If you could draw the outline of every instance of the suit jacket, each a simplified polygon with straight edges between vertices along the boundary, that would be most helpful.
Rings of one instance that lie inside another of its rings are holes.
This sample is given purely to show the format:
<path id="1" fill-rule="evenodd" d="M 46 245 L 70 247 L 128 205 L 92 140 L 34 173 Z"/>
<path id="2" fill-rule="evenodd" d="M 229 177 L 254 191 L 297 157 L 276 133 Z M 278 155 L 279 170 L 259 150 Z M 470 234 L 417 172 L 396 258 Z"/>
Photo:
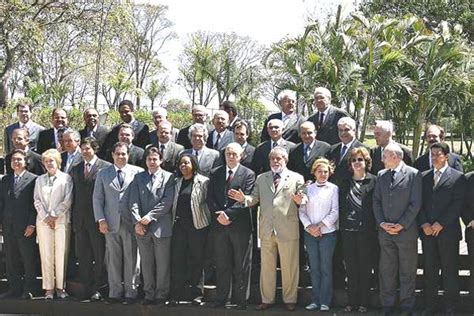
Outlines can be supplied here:
<path id="1" fill-rule="evenodd" d="M 142 148 L 138 147 L 133 144 L 131 144 L 129 148 L 129 153 L 128 164 L 134 165 L 139 167 L 143 167 L 145 166 L 144 155 L 144 151 Z M 113 163 L 112 151 L 111 150 L 107 152 L 106 158 L 105 160 L 111 163 Z"/>
<path id="2" fill-rule="evenodd" d="M 341 142 L 332 146 L 330 151 L 328 155 L 328 159 L 334 163 L 335 167 L 334 173 L 329 180 L 334 183 L 339 186 L 340 186 L 343 181 L 351 177 L 352 174 L 349 168 L 348 162 L 349 156 L 350 151 L 355 148 L 362 147 L 367 147 L 357 139 L 355 139 L 350 146 L 346 151 L 346 153 L 341 160 L 341 152 L 343 144 Z"/>
<path id="3" fill-rule="evenodd" d="M 295 114 L 286 125 L 283 130 L 282 138 L 295 144 L 301 142 L 299 135 L 299 128 L 301 124 L 305 121 L 305 117 L 299 114 Z M 274 113 L 269 116 L 265 121 L 261 133 L 261 141 L 262 143 L 266 141 L 271 139 L 269 133 L 268 135 L 267 126 L 268 122 L 272 119 L 277 119 L 282 120 L 283 116 L 283 112 L 277 112 L 279 113 Z"/>
<path id="4" fill-rule="evenodd" d="M 26 164 L 27 162 L 26 168 L 28 171 L 37 175 L 40 175 L 46 172 L 43 166 L 41 156 L 35 152 L 30 149 L 26 153 Z M 13 174 L 14 172 L 12 168 L 11 167 L 11 158 L 12 156 L 11 151 L 5 158 L 5 165 L 6 173 L 9 174 Z"/>
<path id="5" fill-rule="evenodd" d="M 308 159 L 305 164 L 304 159 L 304 143 L 298 144 L 290 154 L 289 157 L 288 168 L 304 176 L 305 181 L 314 180 L 314 175 L 311 174 L 311 168 L 313 164 L 316 159 L 321 158 L 327 157 L 331 148 L 329 144 L 321 141 L 315 140 L 308 157 Z"/>
<path id="6" fill-rule="evenodd" d="M 179 156 L 184 150 L 184 147 L 180 145 L 170 141 L 167 145 L 164 151 L 163 156 L 163 160 L 161 164 L 161 168 L 169 172 L 174 173 L 176 170 L 176 168 Z M 157 144 L 153 144 L 158 147 L 159 145 Z"/>
<path id="7" fill-rule="evenodd" d="M 135 135 L 135 136 L 132 142 L 135 145 L 143 149 L 150 143 L 149 136 L 149 129 L 148 125 L 147 125 L 142 122 L 136 120 L 129 125 L 132 125 Z M 101 151 L 101 156 L 103 155 L 106 157 L 107 154 L 112 148 L 115 143 L 118 142 L 118 133 L 120 128 L 121 122 L 114 127 L 106 137 L 103 144 Z"/>
<path id="8" fill-rule="evenodd" d="M 403 164 L 399 172 L 396 174 L 393 185 L 391 185 L 391 174 L 390 169 L 385 169 L 379 172 L 376 183 L 374 194 L 373 207 L 377 226 L 378 228 L 382 222 L 397 223 L 403 226 L 405 231 L 414 230 L 416 235 L 417 226 L 416 223 L 416 218 L 421 207 L 422 201 L 422 175 L 417 170 L 402 163 Z"/>
<path id="9" fill-rule="evenodd" d="M 71 169 L 78 164 L 83 161 L 82 155 L 81 155 L 80 151 L 77 151 L 74 157 L 67 170 L 66 169 L 68 154 L 69 153 L 65 152 L 61 153 L 61 160 L 62 158 L 60 170 L 66 173 L 70 173 Z"/>
<path id="10" fill-rule="evenodd" d="M 94 137 L 97 141 L 98 143 L 101 148 L 106 138 L 110 131 L 106 126 L 99 124 L 97 127 L 96 131 L 91 134 L 88 129 L 87 126 L 82 129 L 79 132 L 82 140 L 83 139 L 87 137 Z"/>
<path id="11" fill-rule="evenodd" d="M 193 178 L 193 185 L 191 193 L 191 207 L 193 222 L 195 229 L 201 229 L 206 227 L 210 225 L 211 220 L 211 216 L 206 201 L 208 186 L 209 182 L 209 178 L 199 174 L 196 174 Z M 172 209 L 172 213 L 173 225 L 176 217 L 176 209 L 178 202 L 179 194 L 181 187 L 183 179 L 182 177 L 176 177 L 174 180 L 174 199 Z"/>
<path id="12" fill-rule="evenodd" d="M 287 241 L 299 239 L 299 226 L 298 207 L 292 198 L 292 195 L 302 188 L 304 184 L 304 179 L 302 175 L 286 169 L 282 174 L 278 187 L 275 188 L 273 182 L 273 175 L 271 171 L 263 173 L 257 177 L 254 188 L 251 195 L 246 195 L 246 203 L 250 206 L 260 203 L 259 222 L 259 237 L 263 240 L 269 240 L 274 232 L 278 241 Z"/>
<path id="13" fill-rule="evenodd" d="M 228 174 L 227 174 L 225 165 L 221 166 L 213 171 L 210 178 L 207 195 L 207 202 L 209 210 L 213 219 L 212 225 L 217 228 L 222 228 L 227 227 L 220 224 L 217 220 L 217 211 L 225 211 L 226 214 L 232 222 L 228 227 L 232 229 L 236 229 L 240 231 L 252 231 L 252 223 L 250 207 L 246 207 L 240 203 L 227 197 L 227 191 L 231 189 L 242 190 L 247 195 L 251 194 L 255 181 L 255 175 L 252 170 L 240 164 L 234 174 L 229 184 L 227 181 Z"/>
<path id="14" fill-rule="evenodd" d="M 39 132 L 37 145 L 36 148 L 36 153 L 41 154 L 45 151 L 52 148 L 56 148 L 55 137 L 54 132 L 54 128 L 48 128 L 50 129 L 46 129 Z"/>
<path id="15" fill-rule="evenodd" d="M 46 128 L 32 121 L 30 121 L 27 125 L 31 125 L 28 127 L 29 135 L 29 149 L 36 150 L 39 134 L 39 133 Z M 4 131 L 4 148 L 3 146 L 4 155 L 8 154 L 12 150 L 14 149 L 11 138 L 13 131 L 14 130 L 20 127 L 20 123 L 16 122 L 6 127 Z"/>
<path id="16" fill-rule="evenodd" d="M 85 168 L 85 161 L 82 161 L 73 167 L 70 172 L 73 182 L 73 203 L 71 217 L 72 215 L 72 226 L 74 231 L 78 231 L 82 229 L 88 229 L 90 230 L 97 229 L 97 224 L 94 218 L 93 205 L 93 192 L 97 175 L 100 170 L 112 166 L 109 162 L 99 159 L 94 164 L 86 177 L 84 172 Z"/>
<path id="17" fill-rule="evenodd" d="M 466 179 L 466 188 L 464 201 L 464 205 L 462 213 L 462 218 L 465 225 L 466 226 L 474 219 L 474 199 L 472 198 L 474 195 L 474 170 L 465 175 Z M 473 240 L 469 237 L 474 233 L 474 228 L 466 227 L 466 236 L 466 240 Z"/>
<path id="18" fill-rule="evenodd" d="M 42 175 L 37 178 L 34 191 L 34 205 L 37 211 L 37 222 L 41 221 L 48 216 L 54 216 L 59 218 L 56 221 L 57 224 L 63 224 L 70 223 L 70 213 L 73 196 L 73 186 L 72 179 L 69 174 L 63 172 L 58 170 L 55 176 L 56 177 L 51 186 L 49 176 L 47 173 Z M 47 197 L 51 190 L 51 193 L 48 201 Z"/>
<path id="19" fill-rule="evenodd" d="M 150 144 L 152 144 L 156 146 L 158 146 L 159 142 L 157 134 L 157 130 L 156 129 L 154 130 L 149 132 L 149 140 Z M 172 130 L 172 134 L 171 136 L 170 141 L 175 142 L 177 141 L 177 138 L 180 130 L 176 128 L 173 127 Z"/>
<path id="20" fill-rule="evenodd" d="M 17 237 L 22 237 L 27 226 L 36 224 L 36 212 L 33 203 L 33 197 L 35 184 L 37 176 L 30 172 L 26 171 L 15 186 L 14 183 L 14 174 L 9 174 L 3 177 L 0 181 L 0 218 L 1 222 L 4 226 L 11 225 L 13 229 L 13 234 Z"/>
<path id="21" fill-rule="evenodd" d="M 261 174 L 270 170 L 270 165 L 268 156 L 272 148 L 272 141 L 268 140 L 258 145 L 255 151 L 252 163 L 252 168 L 257 176 Z M 284 148 L 290 154 L 296 145 L 289 141 L 282 139 L 279 146 Z"/>
<path id="22" fill-rule="evenodd" d="M 186 149 L 191 149 L 192 147 L 191 140 L 190 142 L 189 135 L 189 130 L 190 126 L 187 126 L 179 131 L 176 142 L 177 143 L 181 145 Z"/>
<path id="23" fill-rule="evenodd" d="M 376 227 L 373 209 L 373 194 L 377 177 L 367 172 L 365 179 L 361 183 L 360 187 L 362 203 L 362 209 L 360 215 L 361 224 L 360 231 L 374 232 L 376 231 Z M 344 230 L 348 225 L 347 219 L 351 209 L 350 203 L 348 199 L 352 185 L 352 178 L 346 180 L 348 181 L 343 181 L 339 187 L 339 224 L 340 230 Z"/>
<path id="24" fill-rule="evenodd" d="M 128 164 L 122 169 L 124 173 L 124 182 L 121 188 L 117 177 L 117 173 L 114 165 L 101 169 L 98 174 L 96 180 L 93 193 L 93 201 L 94 217 L 96 222 L 103 219 L 107 221 L 109 233 L 117 233 L 119 229 L 121 220 L 125 222 L 124 223 L 131 232 L 133 230 L 130 213 L 127 209 L 128 202 L 129 186 L 136 174 L 143 171 L 142 168 L 129 164 Z"/>
<path id="25" fill-rule="evenodd" d="M 429 151 L 416 159 L 413 166 L 421 172 L 429 170 L 432 168 L 429 163 Z M 449 153 L 448 158 L 448 165 L 453 168 L 461 172 L 463 172 L 463 166 L 462 161 L 460 156 L 454 153 Z"/>
<path id="26" fill-rule="evenodd" d="M 434 188 L 434 169 L 422 172 L 423 182 L 422 206 L 418 215 L 418 224 L 420 226 L 426 223 L 432 224 L 437 222 L 443 226 L 443 229 L 438 236 L 440 238 L 457 238 L 459 241 L 462 237 L 461 232 L 461 228 L 459 220 L 462 211 L 465 188 L 465 178 L 462 173 L 450 167 L 448 167 L 442 174 L 438 183 Z"/>
<path id="27" fill-rule="evenodd" d="M 376 146 L 378 147 L 371 148 L 370 151 L 370 155 L 372 159 L 372 167 L 370 171 L 373 174 L 378 174 L 379 171 L 385 169 L 384 162 L 383 164 L 382 157 L 382 150 L 380 146 Z M 413 162 L 413 157 L 412 152 L 407 146 L 400 144 L 397 143 L 401 148 L 403 152 L 403 160 L 407 166 L 413 166 L 414 160 Z"/>
<path id="28" fill-rule="evenodd" d="M 217 167 L 221 165 L 222 163 L 219 152 L 213 149 L 207 148 L 208 147 L 203 147 L 199 154 L 198 159 L 199 169 L 199 173 L 207 177 L 210 175 L 212 169 Z M 183 154 L 193 154 L 193 149 L 187 149 L 183 151 Z"/>
<path id="29" fill-rule="evenodd" d="M 308 122 L 309 121 L 313 122 L 316 127 L 317 131 L 316 137 L 318 140 L 326 142 L 332 145 L 339 143 L 340 141 L 338 134 L 337 124 L 340 118 L 344 117 L 349 116 L 348 113 L 341 109 L 331 105 L 328 110 L 328 114 L 324 119 L 322 126 L 319 126 L 319 112 L 316 112 L 308 118 Z"/>
<path id="30" fill-rule="evenodd" d="M 171 210 L 174 198 L 174 179 L 171 173 L 160 169 L 155 175 L 156 177 L 151 187 L 150 181 L 151 177 L 147 170 L 137 174 L 130 186 L 130 194 L 127 209 L 131 211 L 133 224 L 135 224 L 144 217 L 148 217 L 151 221 L 147 226 L 146 233 L 153 233 L 157 238 L 171 237 L 172 233 L 172 215 Z"/>
<path id="31" fill-rule="evenodd" d="M 214 134 L 217 132 L 213 129 L 209 134 L 206 144 L 206 147 L 213 149 L 214 149 L 220 152 L 223 151 L 228 144 L 234 141 L 234 137 L 233 132 L 227 129 L 226 129 L 220 139 L 217 148 L 214 148 Z"/>
<path id="32" fill-rule="evenodd" d="M 240 163 L 241 164 L 244 166 L 248 168 L 252 168 L 252 163 L 255 151 L 255 147 L 247 143 L 247 144 L 244 149 L 244 150 Z"/>

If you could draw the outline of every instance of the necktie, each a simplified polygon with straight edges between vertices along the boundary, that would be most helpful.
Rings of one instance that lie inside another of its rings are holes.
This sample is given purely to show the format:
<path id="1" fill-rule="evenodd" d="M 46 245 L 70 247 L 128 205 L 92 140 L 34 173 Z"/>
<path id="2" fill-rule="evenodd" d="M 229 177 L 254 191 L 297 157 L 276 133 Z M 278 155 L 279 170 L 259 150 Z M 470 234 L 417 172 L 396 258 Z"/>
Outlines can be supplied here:
<path id="1" fill-rule="evenodd" d="M 91 167 L 91 164 L 90 163 L 86 163 L 85 165 L 84 174 L 86 178 L 88 175 L 89 175 Z"/>
<path id="2" fill-rule="evenodd" d="M 393 185 L 395 178 L 396 171 L 394 170 L 392 170 L 391 173 L 391 185 Z"/>
<path id="3" fill-rule="evenodd" d="M 341 150 L 341 154 L 340 159 L 341 160 L 343 159 L 345 155 L 347 150 L 347 146 L 345 145 L 344 145 Z"/>
<path id="4" fill-rule="evenodd" d="M 309 145 L 305 145 L 304 154 L 304 163 L 307 163 L 311 149 Z"/>
<path id="5" fill-rule="evenodd" d="M 274 148 L 279 144 L 277 142 L 272 142 L 272 148 Z"/>
<path id="6" fill-rule="evenodd" d="M 69 170 L 72 162 L 74 158 L 74 154 L 70 154 L 68 153 L 67 163 L 66 164 L 66 168 L 65 168 L 67 172 Z"/>
<path id="7" fill-rule="evenodd" d="M 434 174 L 434 186 L 432 187 L 436 187 L 440 179 L 442 174 L 440 170 L 437 170 Z"/>
<path id="8" fill-rule="evenodd" d="M 14 180 L 14 185 L 16 186 L 20 179 L 20 176 L 15 175 Z"/>
<path id="9" fill-rule="evenodd" d="M 148 185 L 148 187 L 150 190 L 151 191 L 152 191 L 154 182 L 156 177 L 156 175 L 155 174 L 151 174 L 150 177 L 150 181 Z"/>
<path id="10" fill-rule="evenodd" d="M 273 176 L 273 181 L 274 187 L 276 190 L 280 182 L 281 178 L 280 174 L 279 173 L 275 173 Z"/>
<path id="11" fill-rule="evenodd" d="M 323 125 L 324 119 L 324 114 L 322 111 L 319 116 L 318 128 L 319 128 Z"/>
<path id="12" fill-rule="evenodd" d="M 121 189 L 123 186 L 124 182 L 124 178 L 123 171 L 119 169 L 118 171 L 117 169 L 117 178 Z"/>
<path id="13" fill-rule="evenodd" d="M 287 128 L 286 127 L 289 121 L 290 117 L 291 116 L 283 114 L 282 120 L 283 122 L 283 128 Z"/>
<path id="14" fill-rule="evenodd" d="M 195 156 L 197 159 L 199 155 L 197 150 L 193 151 L 195 152 Z"/>
<path id="15" fill-rule="evenodd" d="M 160 150 L 162 157 L 164 155 L 165 145 L 161 144 L 160 146 Z"/>
<path id="16" fill-rule="evenodd" d="M 93 132 L 93 130 L 88 130 L 88 137 L 94 137 Z"/>
<path id="17" fill-rule="evenodd" d="M 229 169 L 228 174 L 226 181 L 226 185 L 229 185 L 233 178 L 233 172 L 234 171 L 230 170 Z"/>
<path id="18" fill-rule="evenodd" d="M 214 149 L 217 150 L 218 148 L 219 143 L 221 136 L 220 134 L 217 134 L 216 142 L 214 144 Z"/>

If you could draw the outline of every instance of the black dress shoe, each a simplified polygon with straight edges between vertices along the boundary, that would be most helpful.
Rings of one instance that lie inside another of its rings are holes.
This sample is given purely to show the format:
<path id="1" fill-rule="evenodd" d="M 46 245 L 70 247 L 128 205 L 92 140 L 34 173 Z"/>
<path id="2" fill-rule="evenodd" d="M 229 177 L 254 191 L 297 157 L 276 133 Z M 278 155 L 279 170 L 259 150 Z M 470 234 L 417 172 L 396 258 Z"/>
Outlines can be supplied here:
<path id="1" fill-rule="evenodd" d="M 96 292 L 90 297 L 90 301 L 95 302 L 101 301 L 102 300 L 102 296 L 100 292 L 96 291 L 98 292 Z"/>
<path id="2" fill-rule="evenodd" d="M 29 300 L 34 298 L 32 297 L 34 297 L 32 293 L 28 291 L 24 291 L 21 296 L 22 299 Z"/>
<path id="3" fill-rule="evenodd" d="M 171 307 L 175 307 L 179 305 L 179 301 L 175 300 L 171 300 L 168 302 L 168 306 Z"/>
<path id="4" fill-rule="evenodd" d="M 126 298 L 124 299 L 123 299 L 121 303 L 123 304 L 121 305 L 131 305 L 135 303 L 135 299 L 131 298 Z"/>
<path id="5" fill-rule="evenodd" d="M 142 301 L 142 305 L 146 306 L 149 305 L 153 305 L 155 304 L 155 300 L 149 299 L 145 299 Z"/>
<path id="6" fill-rule="evenodd" d="M 0 299 L 1 299 L 17 298 L 21 296 L 21 291 L 15 290 L 8 290 L 7 292 L 0 294 Z"/>

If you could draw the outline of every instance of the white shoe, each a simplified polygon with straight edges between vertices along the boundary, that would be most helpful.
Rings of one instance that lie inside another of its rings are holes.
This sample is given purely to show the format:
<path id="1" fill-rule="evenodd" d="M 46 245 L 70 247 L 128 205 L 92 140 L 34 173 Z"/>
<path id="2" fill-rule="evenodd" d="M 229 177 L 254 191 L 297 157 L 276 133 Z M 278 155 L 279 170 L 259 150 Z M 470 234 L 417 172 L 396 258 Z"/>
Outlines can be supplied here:
<path id="1" fill-rule="evenodd" d="M 318 305 L 316 303 L 312 303 L 308 305 L 304 308 L 309 311 L 313 311 L 318 309 Z"/>
<path id="2" fill-rule="evenodd" d="M 329 311 L 330 310 L 329 306 L 322 304 L 320 308 L 320 311 Z"/>

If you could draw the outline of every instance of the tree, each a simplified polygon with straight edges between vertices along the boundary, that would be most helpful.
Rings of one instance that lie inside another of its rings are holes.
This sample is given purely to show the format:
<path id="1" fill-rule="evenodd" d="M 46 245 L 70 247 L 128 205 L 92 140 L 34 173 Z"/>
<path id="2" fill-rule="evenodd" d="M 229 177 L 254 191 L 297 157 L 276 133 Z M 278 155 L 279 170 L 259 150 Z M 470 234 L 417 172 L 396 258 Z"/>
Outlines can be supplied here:
<path id="1" fill-rule="evenodd" d="M 160 101 L 158 103 L 162 102 L 164 96 L 168 90 L 167 86 L 166 81 L 155 80 L 151 80 L 149 87 L 145 90 L 146 94 L 151 101 L 151 110 L 154 110 L 154 104 L 155 100 L 159 98 Z"/>

